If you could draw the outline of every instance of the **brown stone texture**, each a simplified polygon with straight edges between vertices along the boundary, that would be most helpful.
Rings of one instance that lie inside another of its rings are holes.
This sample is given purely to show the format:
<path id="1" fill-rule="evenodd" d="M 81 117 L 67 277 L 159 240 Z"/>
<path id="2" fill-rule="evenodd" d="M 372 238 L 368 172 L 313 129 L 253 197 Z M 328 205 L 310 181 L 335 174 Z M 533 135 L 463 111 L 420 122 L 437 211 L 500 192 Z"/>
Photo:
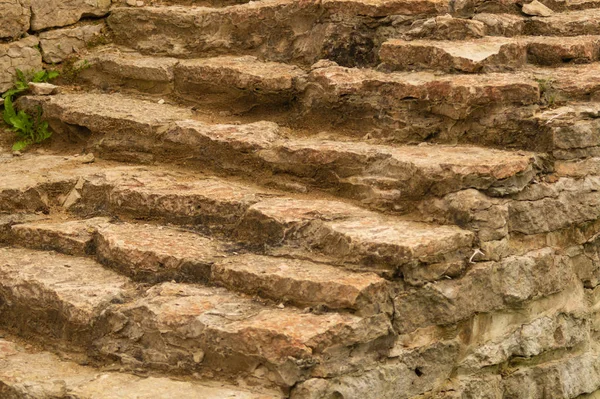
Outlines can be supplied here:
<path id="1" fill-rule="evenodd" d="M 36 48 L 39 42 L 35 36 L 31 36 L 17 41 L 5 43 L 0 43 L 0 92 L 4 92 L 12 87 L 16 79 L 16 68 L 23 71 L 38 70 L 42 68 L 42 59 L 39 50 Z"/>
<path id="2" fill-rule="evenodd" d="M 31 4 L 30 0 L 10 0 L 0 3 L 0 38 L 16 38 L 20 36 L 24 33 L 29 30 L 31 12 L 30 8 Z"/>
<path id="3" fill-rule="evenodd" d="M 44 62 L 49 63 L 59 63 L 84 49 L 88 44 L 98 40 L 104 28 L 104 24 L 96 24 L 92 25 L 84 25 L 71 28 L 66 28 L 47 31 L 39 34 L 40 41 L 40 45 Z"/>
<path id="4" fill-rule="evenodd" d="M 53 133 L 51 139 L 21 151 L 11 151 L 12 132 L 2 130 L 0 140 L 0 399 L 148 399 L 152 398 L 327 399 L 600 399 L 600 19 L 600 0 L 221 0 L 87 0 L 51 1 L 0 0 L 0 92 L 13 86 L 17 67 L 29 74 L 46 66 L 62 73 L 52 84 L 28 82 L 29 91 L 18 96 L 17 109 L 44 118 Z"/>
<path id="5" fill-rule="evenodd" d="M 49 0 L 32 0 L 31 5 L 31 30 L 38 31 L 43 30 L 47 28 L 60 27 L 71 25 L 77 22 L 84 16 L 90 16 L 99 17 L 107 14 L 111 4 L 111 0 L 93 0 L 89 1 L 81 0 L 69 0 L 65 1 Z"/>

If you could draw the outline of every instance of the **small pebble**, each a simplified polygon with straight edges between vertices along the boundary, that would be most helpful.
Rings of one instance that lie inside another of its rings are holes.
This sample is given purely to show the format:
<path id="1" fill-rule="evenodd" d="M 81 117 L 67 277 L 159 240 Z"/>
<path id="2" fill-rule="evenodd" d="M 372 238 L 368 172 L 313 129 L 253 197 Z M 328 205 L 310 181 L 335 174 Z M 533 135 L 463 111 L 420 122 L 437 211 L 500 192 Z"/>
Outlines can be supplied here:
<path id="1" fill-rule="evenodd" d="M 159 101 L 158 99 L 158 104 L 164 104 L 165 102 L 165 100 L 164 99 L 160 99 Z"/>

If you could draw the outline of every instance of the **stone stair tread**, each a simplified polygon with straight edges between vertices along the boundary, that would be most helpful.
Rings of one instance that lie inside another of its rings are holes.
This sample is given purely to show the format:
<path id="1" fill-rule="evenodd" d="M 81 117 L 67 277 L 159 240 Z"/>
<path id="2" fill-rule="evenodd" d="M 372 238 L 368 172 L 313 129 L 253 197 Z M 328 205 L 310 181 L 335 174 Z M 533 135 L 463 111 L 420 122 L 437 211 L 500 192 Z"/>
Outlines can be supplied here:
<path id="1" fill-rule="evenodd" d="M 55 104 L 56 108 L 52 110 L 55 117 L 59 117 L 66 122 L 75 124 L 75 121 L 80 121 L 79 125 L 85 126 L 87 122 L 99 122 L 101 117 L 108 126 L 100 131 L 104 131 L 115 128 L 109 122 L 119 121 L 122 131 L 130 131 L 132 125 L 138 128 L 136 131 L 147 134 L 155 133 L 170 123 L 180 120 L 193 118 L 194 114 L 190 109 L 166 104 L 159 104 L 155 102 L 137 100 L 115 93 L 107 95 L 83 93 L 81 94 L 62 94 L 46 98 L 50 106 Z M 130 123 L 125 124 L 126 120 Z"/>
<path id="2" fill-rule="evenodd" d="M 590 64 L 566 66 L 558 68 L 528 67 L 527 71 L 546 86 L 546 90 L 551 94 L 558 94 L 558 102 L 567 100 L 572 101 L 579 102 L 587 100 L 597 100 L 598 96 L 597 92 L 600 87 L 600 80 L 599 76 L 600 68 L 600 63 L 594 63 Z"/>
<path id="3" fill-rule="evenodd" d="M 217 240 L 187 231 L 164 226 L 120 223 L 101 226 L 96 233 L 96 253 L 100 262 L 111 266 L 137 280 L 152 281 L 163 281 L 171 279 L 184 280 L 208 281 L 210 277 L 211 267 L 213 263 L 226 255 L 226 245 Z"/>
<path id="4" fill-rule="evenodd" d="M 447 0 L 324 0 L 322 3 L 323 8 L 329 12 L 356 15 L 360 16 L 365 15 L 371 17 L 383 17 L 391 15 L 419 15 L 444 14 L 450 11 L 450 6 L 451 2 Z"/>
<path id="5" fill-rule="evenodd" d="M 98 312 L 113 302 L 123 301 L 130 295 L 133 288 L 128 279 L 104 268 L 91 259 L 72 257 L 56 253 L 16 248 L 0 248 L 0 291 L 3 298 L 3 319 L 7 322 L 20 324 L 25 322 L 11 311 L 12 307 L 23 309 L 29 309 L 28 318 L 33 318 L 37 321 L 30 326 L 43 326 L 42 320 L 48 318 L 54 323 L 64 323 L 72 326 L 73 332 L 90 327 Z M 56 317 L 55 313 L 61 316 Z"/>
<path id="6" fill-rule="evenodd" d="M 82 169 L 72 176 L 71 185 L 64 190 L 76 199 L 66 209 L 80 214 L 97 213 L 96 208 L 113 214 L 137 218 L 155 218 L 179 223 L 201 225 L 226 234 L 233 234 L 245 241 L 274 244 L 283 245 L 289 240 L 309 245 L 316 249 L 329 251 L 340 258 L 360 264 L 364 259 L 388 270 L 416 259 L 427 264 L 432 259 L 446 256 L 464 258 L 464 252 L 469 251 L 473 240 L 473 234 L 454 226 L 442 226 L 408 221 L 397 217 L 390 217 L 339 201 L 327 200 L 304 200 L 286 197 L 280 193 L 222 179 L 178 170 L 166 171 L 158 167 L 112 166 L 96 162 L 91 170 Z M 36 168 L 32 165 L 31 169 L 22 174 L 26 182 L 28 174 L 37 175 Z M 353 223 L 352 231 L 345 231 L 345 223 Z M 334 237 L 343 241 L 328 244 Z M 339 232 L 334 229 L 336 221 L 340 223 Z M 317 230 L 305 235 L 311 228 Z M 61 172 L 66 172 L 63 167 L 58 167 Z M 299 230 L 296 237 L 293 229 Z"/>
<path id="7" fill-rule="evenodd" d="M 539 90 L 537 82 L 523 74 L 499 73 L 493 73 L 478 75 L 469 74 L 440 76 L 430 72 L 401 72 L 385 73 L 366 68 L 364 69 L 333 66 L 314 70 L 311 74 L 315 81 L 321 84 L 330 95 L 341 96 L 356 95 L 360 93 L 364 96 L 371 96 L 384 88 L 394 92 L 394 96 L 397 100 L 406 99 L 426 100 L 433 103 L 445 101 L 455 104 L 476 105 L 483 105 L 493 103 L 512 103 L 531 104 L 539 101 Z"/>
<path id="8" fill-rule="evenodd" d="M 163 360 L 178 352 L 173 367 L 181 366 L 181 348 L 133 338 L 141 329 L 146 338 L 158 333 L 193 346 L 184 354 L 192 364 L 197 364 L 191 359 L 199 350 L 208 355 L 204 361 L 210 363 L 211 356 L 221 357 L 224 352 L 233 353 L 278 367 L 289 362 L 288 356 L 309 362 L 331 346 L 348 346 L 370 342 L 388 334 L 390 326 L 389 316 L 384 313 L 365 318 L 349 314 L 330 313 L 318 315 L 291 308 L 279 308 L 265 305 L 219 288 L 187 284 L 165 283 L 152 287 L 142 296 L 137 296 L 128 279 L 104 268 L 90 259 L 75 257 L 48 252 L 2 248 L 0 252 L 1 297 L 3 305 L 2 326 L 22 332 L 50 335 L 60 340 L 68 340 L 73 350 L 93 344 L 103 356 L 132 356 L 130 350 L 146 352 L 144 362 L 155 366 L 156 353 L 163 351 Z M 297 372 L 287 377 L 288 367 L 282 366 L 283 379 L 297 378 Z M 144 314 L 144 320 L 138 320 L 140 312 Z M 27 316 L 19 315 L 27 309 Z"/>
<path id="9" fill-rule="evenodd" d="M 190 84 L 201 84 L 264 92 L 279 92 L 292 91 L 305 76 L 305 72 L 297 66 L 274 62 L 264 62 L 253 56 L 222 56 L 206 58 L 188 59 L 178 59 L 170 57 L 160 57 L 143 55 L 130 49 L 107 46 L 94 50 L 86 59 L 90 66 L 119 78 L 161 82 L 175 82 L 178 88 L 183 89 Z M 84 77 L 90 74 L 87 68 L 83 73 Z"/>
<path id="10" fill-rule="evenodd" d="M 265 392 L 255 392 L 210 381 L 194 382 L 177 381 L 163 377 L 150 377 L 144 378 L 129 374 L 105 371 L 86 366 L 82 366 L 74 362 L 62 359 L 53 353 L 25 348 L 24 346 L 3 337 L 0 342 L 0 393 L 5 397 L 26 398 L 58 397 L 67 394 L 74 399 L 167 399 L 171 398 L 188 399 L 204 398 L 209 399 L 272 399 L 281 398 L 280 394 Z"/>
<path id="11" fill-rule="evenodd" d="M 533 17 L 529 19 L 525 19 L 523 34 L 541 36 L 566 36 L 595 35 L 600 34 L 600 28 L 597 23 L 598 18 L 600 18 L 600 8 L 590 8 L 592 9 L 579 10 L 556 13 L 547 17 Z"/>
<path id="12" fill-rule="evenodd" d="M 103 71 L 114 74 L 122 78 L 168 82 L 173 81 L 174 77 L 173 69 L 180 60 L 170 57 L 154 57 L 144 56 L 134 51 L 129 49 L 110 46 L 106 46 L 91 51 L 86 59 L 90 67 L 95 67 Z M 86 74 L 85 70 L 81 72 Z"/>
<path id="13" fill-rule="evenodd" d="M 241 225 L 257 225 L 262 227 L 260 235 L 247 235 L 249 240 L 276 242 L 286 239 L 290 240 L 296 235 L 302 237 L 309 245 L 319 249 L 332 256 L 336 256 L 350 263 L 361 263 L 385 269 L 394 269 L 411 262 L 419 260 L 427 263 L 444 253 L 458 253 L 469 250 L 473 238 L 472 234 L 454 226 L 439 226 L 379 215 L 375 213 L 365 213 L 357 218 L 353 205 L 331 207 L 329 203 L 319 200 L 302 200 L 282 198 L 274 198 L 251 206 Z"/>
<path id="14" fill-rule="evenodd" d="M 41 104 L 47 117 L 59 119 L 68 124 L 79 124 L 94 132 L 105 133 L 117 143 L 104 150 L 109 154 L 114 149 L 124 148 L 123 140 L 132 143 L 131 133 L 139 132 L 140 147 L 149 152 L 159 152 L 167 144 L 181 152 L 188 152 L 210 167 L 223 167 L 239 171 L 258 160 L 266 167 L 287 172 L 300 177 L 312 176 L 326 168 L 342 178 L 355 175 L 378 175 L 397 179 L 400 200 L 417 199 L 429 193 L 436 195 L 471 187 L 505 193 L 518 191 L 534 177 L 535 156 L 531 153 L 503 151 L 480 147 L 458 146 L 404 146 L 376 145 L 359 142 L 285 138 L 280 128 L 272 122 L 257 122 L 239 125 L 211 124 L 185 118 L 187 110 L 182 108 L 180 120 L 176 120 L 177 108 L 169 105 L 164 120 L 155 108 L 156 104 L 123 96 L 100 94 L 76 94 L 45 97 L 29 97 L 24 99 L 25 104 Z M 112 114 L 112 109 L 121 109 L 126 107 L 131 111 Z M 314 185 L 325 184 L 317 179 L 310 179 Z M 494 88 L 484 87 L 482 91 L 494 93 Z M 99 107 L 107 101 L 111 101 L 111 107 Z M 103 147 L 110 140 L 103 139 Z M 513 179 L 522 176 L 516 184 Z M 469 90 L 466 85 L 459 89 Z"/>
<path id="15" fill-rule="evenodd" d="M 109 222 L 109 218 L 103 217 L 74 221 L 52 222 L 47 221 L 28 223 L 20 223 L 12 226 L 12 241 L 31 248 L 36 249 L 55 250 L 70 255 L 79 255 L 83 256 L 90 253 L 94 238 L 94 232 L 98 226 Z"/>
<path id="16" fill-rule="evenodd" d="M 589 35 L 564 37 L 548 36 L 515 37 L 509 38 L 489 36 L 480 39 L 451 41 L 433 40 L 410 40 L 392 39 L 383 43 L 380 52 L 380 57 L 386 68 L 400 70 L 423 69 L 434 69 L 448 72 L 452 71 L 469 72 L 489 72 L 518 69 L 526 63 L 545 65 L 560 65 L 566 62 L 589 63 L 598 60 L 600 52 L 600 36 Z"/>
<path id="17" fill-rule="evenodd" d="M 295 162 L 294 155 L 299 156 L 298 162 L 307 163 L 314 163 L 320 166 L 336 161 L 338 157 L 348 154 L 351 160 L 356 161 L 356 156 L 368 158 L 385 158 L 389 157 L 396 161 L 395 167 L 401 168 L 403 164 L 412 167 L 413 173 L 417 171 L 426 175 L 435 175 L 439 177 L 446 171 L 451 170 L 458 175 L 485 175 L 496 180 L 501 180 L 526 171 L 530 167 L 534 154 L 522 151 L 515 152 L 471 146 L 424 145 L 412 146 L 394 146 L 370 144 L 359 142 L 306 139 L 289 140 L 280 147 L 287 152 L 281 156 L 281 161 L 291 163 Z M 394 177 L 392 173 L 388 173 L 387 177 Z M 404 172 L 399 175 L 405 177 Z"/>
<path id="18" fill-rule="evenodd" d="M 227 258 L 215 264 L 212 273 L 213 280 L 228 288 L 242 291 L 251 294 L 257 292 L 269 298 L 298 305 L 317 306 L 323 305 L 331 309 L 358 309 L 360 315 L 373 314 L 392 311 L 388 300 L 389 293 L 385 280 L 372 273 L 352 273 L 341 268 L 302 260 L 248 254 Z"/>
<path id="19" fill-rule="evenodd" d="M 175 68 L 176 79 L 180 73 L 182 84 L 189 82 L 207 82 L 217 83 L 221 80 L 237 89 L 270 91 L 274 92 L 294 89 L 297 80 L 301 79 L 306 75 L 303 70 L 293 65 L 273 62 L 264 62 L 252 56 L 222 56 L 213 58 L 181 60 Z"/>
<path id="20" fill-rule="evenodd" d="M 355 273 L 342 268 L 303 260 L 248 254 L 239 255 L 232 244 L 220 240 L 177 228 L 158 225 L 123 223 L 108 223 L 106 217 L 62 222 L 49 221 L 14 225 L 11 240 L 29 248 L 51 249 L 71 255 L 95 255 L 99 262 L 138 281 L 155 282 L 171 280 L 195 282 L 207 282 L 224 286 L 232 290 L 257 295 L 280 302 L 291 303 L 301 306 L 325 306 L 330 309 L 352 309 L 364 314 L 385 311 L 390 313 L 388 285 L 384 279 L 372 273 Z M 74 251 L 73 246 L 81 246 L 84 250 Z"/>
<path id="21" fill-rule="evenodd" d="M 163 283 L 149 289 L 144 296 L 133 302 L 113 307 L 105 313 L 107 333 L 97 344 L 101 353 L 112 356 L 130 356 L 134 354 L 146 365 L 158 360 L 178 367 L 182 363 L 193 361 L 192 354 L 200 352 L 205 355 L 200 361 L 204 366 L 218 361 L 221 353 L 228 353 L 242 357 L 235 365 L 245 372 L 254 370 L 258 365 L 248 366 L 252 359 L 276 373 L 270 377 L 275 383 L 285 385 L 295 383 L 302 363 L 309 365 L 320 358 L 321 353 L 332 347 L 367 343 L 387 335 L 390 327 L 389 319 L 382 314 L 368 318 L 363 318 L 347 314 L 331 313 L 317 315 L 289 308 L 268 307 L 251 300 L 237 296 L 221 288 L 206 287 L 183 284 Z M 159 333 L 165 341 L 158 345 L 152 343 L 151 337 Z M 141 338 L 135 325 L 140 325 L 145 333 Z M 162 352 L 160 359 L 156 355 L 157 350 Z M 109 327 L 119 325 L 125 328 Z M 186 354 L 182 360 L 182 350 Z"/>

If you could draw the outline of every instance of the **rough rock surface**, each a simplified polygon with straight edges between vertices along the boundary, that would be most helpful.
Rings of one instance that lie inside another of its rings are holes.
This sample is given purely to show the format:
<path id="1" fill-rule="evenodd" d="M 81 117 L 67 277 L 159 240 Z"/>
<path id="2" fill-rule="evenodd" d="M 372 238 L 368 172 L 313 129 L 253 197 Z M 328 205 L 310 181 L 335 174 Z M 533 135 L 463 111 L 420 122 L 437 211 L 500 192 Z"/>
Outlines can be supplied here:
<path id="1" fill-rule="evenodd" d="M 38 31 L 54 27 L 61 27 L 73 24 L 79 21 L 83 16 L 90 16 L 99 17 L 107 14 L 111 4 L 111 0 L 69 0 L 65 1 L 49 0 L 39 1 L 41 0 L 33 0 L 31 6 L 31 29 Z"/>
<path id="2" fill-rule="evenodd" d="M 37 47 L 39 40 L 34 36 L 31 36 L 17 41 L 6 43 L 0 43 L 0 92 L 4 92 L 12 87 L 16 79 L 16 68 L 23 71 L 36 70 L 40 70 L 42 66 L 42 57 Z"/>
<path id="3" fill-rule="evenodd" d="M 83 25 L 72 28 L 66 28 L 47 31 L 40 33 L 40 45 L 44 62 L 52 64 L 61 62 L 70 56 L 86 48 L 86 46 L 98 40 L 104 28 L 104 24 L 97 24 L 93 25 Z"/>
<path id="4" fill-rule="evenodd" d="M 321 0 L 84 0 L 54 1 L 0 0 L 0 92 L 13 86 L 17 67 L 30 75 L 44 65 L 61 70 L 61 76 L 50 84 L 33 82 L 16 103 L 18 109 L 44 118 L 54 133 L 49 141 L 15 152 L 10 150 L 11 131 L 0 137 L 0 397 L 10 399 L 128 399 L 157 398 L 330 399 L 600 399 L 600 7 L 600 0 Z"/>
<path id="5" fill-rule="evenodd" d="M 17 38 L 29 30 L 30 24 L 31 9 L 30 8 L 31 4 L 30 0 L 7 0 L 0 3 L 0 38 Z"/>

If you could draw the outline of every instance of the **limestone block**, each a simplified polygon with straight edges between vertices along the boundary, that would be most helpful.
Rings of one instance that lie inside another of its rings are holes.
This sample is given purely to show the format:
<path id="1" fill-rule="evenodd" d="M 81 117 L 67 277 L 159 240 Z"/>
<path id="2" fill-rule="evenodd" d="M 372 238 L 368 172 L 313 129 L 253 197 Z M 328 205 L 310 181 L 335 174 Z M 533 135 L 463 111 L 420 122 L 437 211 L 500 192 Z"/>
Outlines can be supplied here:
<path id="1" fill-rule="evenodd" d="M 24 71 L 35 70 L 40 70 L 42 67 L 42 58 L 39 51 L 36 47 L 39 42 L 36 37 L 32 36 L 18 41 L 5 44 L 0 44 L 0 93 L 9 89 L 13 86 L 15 78 L 15 70 L 20 69 Z"/>
<path id="2" fill-rule="evenodd" d="M 111 4 L 111 0 L 69 0 L 65 1 L 59 0 L 33 0 L 31 6 L 32 15 L 31 24 L 31 28 L 36 31 L 52 27 L 61 27 L 73 24 L 80 20 L 84 16 L 94 16 L 99 17 L 107 14 Z"/>
<path id="3" fill-rule="evenodd" d="M 24 33 L 29 29 L 31 12 L 30 11 L 30 0 L 4 0 L 0 2 L 0 38 L 14 37 L 18 37 Z"/>
<path id="4" fill-rule="evenodd" d="M 84 25 L 75 27 L 48 31 L 40 34 L 40 44 L 42 51 L 42 56 L 45 63 L 59 63 L 74 53 L 77 53 L 93 40 L 98 38 L 104 28 L 104 24 L 98 24 L 96 25 Z"/>

